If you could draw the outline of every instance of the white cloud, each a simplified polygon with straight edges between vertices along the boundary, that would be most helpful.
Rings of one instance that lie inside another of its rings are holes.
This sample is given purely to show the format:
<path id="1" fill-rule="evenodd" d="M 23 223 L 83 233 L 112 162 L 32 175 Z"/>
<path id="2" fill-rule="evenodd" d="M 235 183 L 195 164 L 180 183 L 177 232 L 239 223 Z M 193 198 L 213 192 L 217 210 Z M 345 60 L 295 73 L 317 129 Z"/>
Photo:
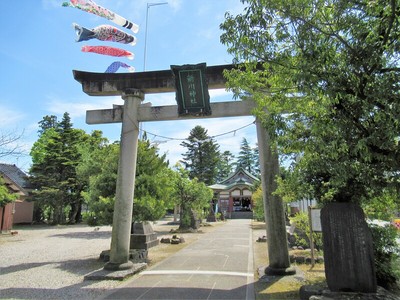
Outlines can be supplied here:
<path id="1" fill-rule="evenodd" d="M 42 0 L 42 6 L 45 10 L 52 9 L 58 7 L 62 6 L 61 5 L 61 2 L 56 1 L 52 0 Z"/>
<path id="2" fill-rule="evenodd" d="M 123 100 L 119 97 L 115 97 L 99 98 L 94 99 L 91 101 L 86 99 L 85 101 L 79 102 L 74 102 L 66 101 L 57 97 L 47 97 L 49 98 L 46 108 L 51 114 L 60 115 L 64 114 L 64 112 L 69 112 L 71 119 L 77 118 L 84 117 L 87 110 L 106 109 L 112 108 L 113 103 L 119 105 L 123 104 Z"/>
<path id="3" fill-rule="evenodd" d="M 22 112 L 15 110 L 14 110 L 3 105 L 0 105 L 0 112 L 1 110 L 0 119 L 0 128 L 4 129 L 5 128 L 9 128 L 18 127 L 19 123 L 26 117 L 26 114 Z"/>
<path id="4" fill-rule="evenodd" d="M 219 32 L 214 29 L 216 28 L 209 28 L 207 29 L 203 29 L 198 32 L 198 35 L 201 40 L 205 39 L 206 40 L 212 40 L 216 38 L 219 39 Z"/>
<path id="5" fill-rule="evenodd" d="M 145 97 L 144 102 L 149 102 L 153 105 L 152 106 L 175 105 L 177 104 L 175 98 L 175 93 L 162 93 L 158 94 L 147 94 Z M 209 90 L 210 99 L 210 103 L 211 102 L 232 101 L 233 93 L 229 92 L 224 89 L 211 89 L 213 90 Z"/>
<path id="6" fill-rule="evenodd" d="M 153 107 L 154 106 L 171 105 L 176 105 L 175 97 L 175 93 L 161 93 L 157 94 L 147 94 L 145 97 L 144 102 L 151 102 Z"/>
<path id="7" fill-rule="evenodd" d="M 180 10 L 180 9 L 182 5 L 182 0 L 169 0 L 168 2 L 168 6 L 169 4 L 173 9 L 175 12 Z"/>

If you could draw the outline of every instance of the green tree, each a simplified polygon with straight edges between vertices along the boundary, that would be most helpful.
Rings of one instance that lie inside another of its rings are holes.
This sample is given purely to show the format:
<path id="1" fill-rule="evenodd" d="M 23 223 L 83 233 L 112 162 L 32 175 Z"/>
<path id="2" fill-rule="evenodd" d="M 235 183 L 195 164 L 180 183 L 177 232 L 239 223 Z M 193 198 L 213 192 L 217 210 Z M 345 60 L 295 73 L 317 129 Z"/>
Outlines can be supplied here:
<path id="1" fill-rule="evenodd" d="M 264 203 L 261 186 L 260 186 L 253 192 L 252 197 L 253 206 L 252 208 L 254 216 L 254 218 L 258 221 L 265 221 L 264 207 Z"/>
<path id="2" fill-rule="evenodd" d="M 112 224 L 116 187 L 118 167 L 119 151 L 120 148 L 118 143 L 114 143 L 112 144 L 104 144 L 103 146 L 93 149 L 84 156 L 84 159 L 78 168 L 80 177 L 86 176 L 89 180 L 87 189 L 82 193 L 89 212 L 84 216 L 89 225 Z"/>
<path id="3" fill-rule="evenodd" d="M 118 159 L 118 152 L 119 146 L 114 144 L 110 145 L 108 139 L 102 136 L 102 132 L 98 130 L 94 130 L 90 135 L 85 143 L 81 143 L 79 149 L 81 156 L 79 163 L 76 169 L 78 180 L 85 185 L 81 194 L 84 200 L 84 204 L 92 211 L 91 215 L 87 213 L 83 216 L 88 223 L 94 222 L 96 215 L 93 211 L 101 215 L 101 219 L 106 219 L 108 218 L 103 216 L 112 216 L 112 211 L 107 210 L 107 203 L 112 202 L 115 191 L 115 186 L 116 176 L 113 171 L 117 169 Z M 92 202 L 93 199 L 99 199 L 100 196 L 98 192 L 100 188 L 103 190 L 103 197 L 99 203 Z M 115 156 L 111 155 L 112 152 L 116 152 Z"/>
<path id="4" fill-rule="evenodd" d="M 252 149 L 253 151 L 254 162 L 253 175 L 259 177 L 261 173 L 259 157 L 259 149 L 257 143 L 256 146 Z"/>
<path id="5" fill-rule="evenodd" d="M 31 149 L 31 154 L 33 163 L 30 170 L 32 184 L 34 185 L 33 198 L 43 210 L 49 209 L 52 216 L 52 223 L 57 224 L 64 223 L 67 218 L 67 212 L 70 212 L 69 217 L 69 223 L 75 223 L 79 218 L 79 209 L 83 200 L 81 196 L 83 185 L 77 180 L 76 169 L 80 158 L 80 154 L 78 150 L 79 144 L 83 142 L 87 137 L 84 131 L 72 128 L 72 124 L 68 113 L 65 113 L 61 122 L 57 122 L 54 128 L 50 126 L 43 128 L 42 133 Z"/>
<path id="6" fill-rule="evenodd" d="M 181 145 L 187 148 L 187 152 L 183 154 L 183 158 L 182 162 L 186 170 L 190 171 L 188 176 L 192 179 L 197 178 L 200 182 L 204 182 L 206 185 L 210 185 L 214 183 L 218 172 L 217 168 L 219 161 L 219 145 L 207 134 L 207 130 L 201 126 L 197 125 L 191 130 L 187 141 L 182 142 Z"/>
<path id="7" fill-rule="evenodd" d="M 168 168 L 168 162 L 165 154 L 160 156 L 156 147 L 151 145 L 148 140 L 143 140 L 139 142 L 139 144 L 135 188 L 135 193 L 133 209 L 133 221 L 154 221 L 159 219 L 165 215 L 167 209 L 173 207 L 172 196 L 174 188 L 173 181 L 170 179 L 174 172 Z"/>
<path id="8" fill-rule="evenodd" d="M 283 153 L 300 155 L 296 167 L 304 177 L 300 181 L 310 185 L 314 197 L 320 201 L 352 201 L 359 203 L 381 194 L 383 190 L 399 184 L 400 158 L 399 138 L 400 134 L 400 93 L 399 43 L 399 1 L 376 0 L 372 2 L 368 0 L 332 0 L 328 1 L 310 0 L 295 1 L 291 0 L 247 0 L 244 13 L 234 17 L 228 13 L 221 27 L 224 31 L 220 39 L 235 57 L 235 62 L 244 64 L 242 68 L 227 72 L 228 84 L 238 95 L 245 97 L 250 95 L 258 105 L 257 115 L 269 131 L 273 140 Z"/>
<path id="9" fill-rule="evenodd" d="M 237 167 L 240 167 L 247 171 L 251 174 L 256 174 L 256 171 L 258 160 L 256 156 L 256 153 L 252 147 L 251 147 L 246 138 L 243 138 L 240 147 L 240 149 L 236 164 L 237 164 Z"/>
<path id="10" fill-rule="evenodd" d="M 220 154 L 220 157 L 218 161 L 217 169 L 218 171 L 217 176 L 215 181 L 218 182 L 222 181 L 224 179 L 229 176 L 229 174 L 233 171 L 234 165 L 234 160 L 235 158 L 233 154 L 228 150 L 227 150 Z"/>
<path id="11" fill-rule="evenodd" d="M 205 208 L 209 207 L 210 201 L 212 200 L 213 194 L 212 190 L 206 186 L 203 182 L 199 182 L 197 178 L 191 179 L 189 177 L 189 172 L 179 165 L 177 165 L 174 180 L 175 190 L 175 198 L 176 204 L 180 206 L 180 224 L 179 229 L 184 230 L 195 227 L 194 223 L 196 218 L 196 212 L 199 213 Z"/>
<path id="12" fill-rule="evenodd" d="M 9 203 L 14 202 L 18 197 L 18 195 L 14 193 L 10 192 L 5 183 L 3 179 L 0 176 L 0 207 L 3 207 Z"/>
<path id="13" fill-rule="evenodd" d="M 150 221 L 157 220 L 165 214 L 167 208 L 173 207 L 171 196 L 174 188 L 172 179 L 173 177 L 173 171 L 168 168 L 168 163 L 164 155 L 160 156 L 156 147 L 151 146 L 149 140 L 139 140 L 138 153 L 136 172 L 135 185 L 133 212 L 133 221 Z M 119 143 L 102 146 L 91 153 L 91 155 L 81 167 L 82 174 L 86 174 L 90 177 L 88 190 L 83 194 L 88 205 L 89 212 L 87 217 L 90 224 L 112 224 L 118 167 L 119 149 Z"/>
<path id="14" fill-rule="evenodd" d="M 400 4 L 398 0 L 256 0 L 242 0 L 247 6 L 242 14 L 233 16 L 228 13 L 221 27 L 224 31 L 220 39 L 235 57 L 235 62 L 242 64 L 240 68 L 226 72 L 229 87 L 239 96 L 252 98 L 257 104 L 256 115 L 268 131 L 276 148 L 283 153 L 296 157 L 293 169 L 295 174 L 290 184 L 303 185 L 299 190 L 310 192 L 311 197 L 321 202 L 352 202 L 360 204 L 371 203 L 372 199 L 385 197 L 385 193 L 399 191 L 400 157 L 399 139 L 400 135 L 400 68 L 399 64 Z"/>
<path id="15" fill-rule="evenodd" d="M 53 115 L 45 115 L 42 120 L 38 122 L 39 126 L 39 131 L 38 129 L 39 136 L 43 134 L 47 129 L 53 128 L 57 128 L 58 126 L 58 124 L 57 117 Z"/>

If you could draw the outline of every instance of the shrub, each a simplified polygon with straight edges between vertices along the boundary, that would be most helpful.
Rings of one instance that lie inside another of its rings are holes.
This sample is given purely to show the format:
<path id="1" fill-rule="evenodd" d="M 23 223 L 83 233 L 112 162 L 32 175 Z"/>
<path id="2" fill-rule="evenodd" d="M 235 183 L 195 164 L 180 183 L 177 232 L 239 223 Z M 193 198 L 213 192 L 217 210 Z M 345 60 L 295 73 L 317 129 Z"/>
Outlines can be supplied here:
<path id="1" fill-rule="evenodd" d="M 257 220 L 258 221 L 265 221 L 264 212 L 264 207 L 262 191 L 261 185 L 253 194 L 252 196 L 253 204 L 253 218 Z"/>
<path id="2" fill-rule="evenodd" d="M 295 228 L 294 235 L 296 239 L 296 246 L 301 246 L 305 248 L 310 248 L 310 242 L 309 238 L 310 228 L 308 213 L 300 212 L 295 214 L 295 216 L 290 218 L 291 224 L 295 223 Z M 322 233 L 318 232 L 313 232 L 313 236 L 314 246 L 318 251 L 322 249 Z"/>
<path id="3" fill-rule="evenodd" d="M 397 231 L 395 227 L 391 225 L 381 226 L 374 224 L 369 223 L 369 227 L 371 231 L 373 239 L 376 272 L 377 284 L 385 288 L 388 288 L 394 284 L 399 278 L 399 272 L 397 264 L 398 260 L 400 256 L 400 250 L 396 240 L 397 236 Z"/>

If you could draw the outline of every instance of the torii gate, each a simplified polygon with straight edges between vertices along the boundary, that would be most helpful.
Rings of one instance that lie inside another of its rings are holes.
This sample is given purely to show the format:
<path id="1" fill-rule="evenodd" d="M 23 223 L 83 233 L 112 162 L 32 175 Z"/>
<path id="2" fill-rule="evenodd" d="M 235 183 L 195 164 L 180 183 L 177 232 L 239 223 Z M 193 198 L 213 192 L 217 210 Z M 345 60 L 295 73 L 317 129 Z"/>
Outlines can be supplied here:
<path id="1" fill-rule="evenodd" d="M 171 70 L 130 73 L 93 73 L 74 70 L 73 74 L 75 79 L 81 83 L 84 92 L 92 96 L 111 96 L 120 95 L 124 101 L 124 105 L 108 109 L 86 111 L 86 122 L 90 124 L 115 123 L 122 122 L 121 137 L 121 145 L 113 220 L 110 260 L 103 268 L 107 270 L 124 270 L 132 268 L 133 264 L 129 259 L 130 238 L 138 141 L 139 133 L 139 123 L 149 121 L 181 120 L 199 118 L 217 118 L 226 117 L 249 116 L 256 103 L 249 101 L 235 101 L 214 103 L 210 103 L 212 114 L 206 116 L 178 115 L 178 106 L 153 106 L 141 105 L 145 94 L 150 93 L 175 92 L 175 80 Z M 263 194 L 268 246 L 269 265 L 264 272 L 270 275 L 286 275 L 294 273 L 294 269 L 290 269 L 284 211 L 282 202 L 280 198 L 272 194 L 276 188 L 275 176 L 279 171 L 278 155 L 271 150 L 268 133 L 257 119 L 256 123 Z M 223 70 L 233 69 L 235 65 L 219 65 L 204 68 L 209 90 L 225 88 L 226 80 L 223 75 Z"/>

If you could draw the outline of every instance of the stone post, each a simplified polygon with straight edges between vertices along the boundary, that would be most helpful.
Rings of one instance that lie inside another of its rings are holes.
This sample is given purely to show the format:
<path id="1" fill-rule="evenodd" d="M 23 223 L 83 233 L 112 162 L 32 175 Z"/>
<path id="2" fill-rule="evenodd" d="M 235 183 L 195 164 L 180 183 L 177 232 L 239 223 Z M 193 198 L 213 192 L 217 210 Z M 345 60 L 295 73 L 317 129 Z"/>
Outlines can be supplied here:
<path id="1" fill-rule="evenodd" d="M 130 240 L 132 221 L 133 200 L 134 192 L 136 165 L 139 130 L 139 124 L 137 116 L 138 108 L 141 102 L 144 98 L 144 94 L 139 90 L 134 89 L 130 89 L 123 92 L 122 97 L 124 101 L 121 135 L 120 151 L 116 192 L 116 196 L 114 208 L 112 234 L 110 257 L 110 261 L 103 268 L 107 270 L 124 270 L 129 269 L 134 265 L 129 259 Z"/>
<path id="2" fill-rule="evenodd" d="M 271 148 L 269 135 L 258 119 L 256 123 L 258 143 L 262 185 L 264 205 L 264 213 L 266 225 L 268 251 L 269 265 L 265 270 L 265 274 L 270 275 L 291 275 L 295 273 L 295 269 L 290 267 L 290 262 L 289 257 L 285 219 L 283 204 L 281 198 L 273 193 L 276 189 L 277 185 L 275 177 L 279 174 L 279 162 L 277 152 L 273 152 Z"/>
<path id="3" fill-rule="evenodd" d="M 344 291 L 358 293 L 376 293 L 377 289 L 372 236 L 367 224 L 363 210 L 357 205 L 353 203 L 347 203 L 333 202 L 325 205 L 321 211 L 321 222 L 323 233 L 324 256 L 325 266 L 325 272 L 328 288 L 334 292 L 340 292 Z"/>

